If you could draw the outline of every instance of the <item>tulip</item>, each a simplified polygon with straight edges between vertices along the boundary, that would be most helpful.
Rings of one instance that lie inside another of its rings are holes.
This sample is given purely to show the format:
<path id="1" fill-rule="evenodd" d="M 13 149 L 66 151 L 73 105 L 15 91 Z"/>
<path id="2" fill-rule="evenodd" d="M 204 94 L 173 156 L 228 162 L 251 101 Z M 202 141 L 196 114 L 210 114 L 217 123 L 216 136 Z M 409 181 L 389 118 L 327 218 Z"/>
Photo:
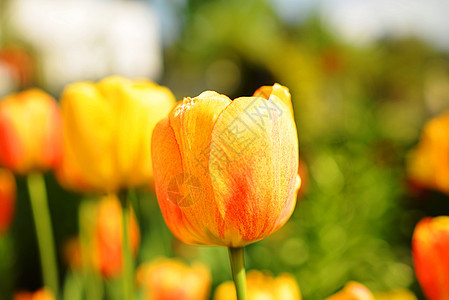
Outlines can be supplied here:
<path id="1" fill-rule="evenodd" d="M 72 237 L 64 243 L 63 250 L 63 255 L 64 261 L 71 269 L 76 270 L 80 270 L 82 267 L 82 261 L 81 248 L 80 241 L 78 237 Z"/>
<path id="2" fill-rule="evenodd" d="M 15 180 L 13 174 L 9 171 L 4 169 L 0 169 L 0 235 L 8 229 L 14 214 L 14 205 L 16 194 L 16 187 Z"/>
<path id="3" fill-rule="evenodd" d="M 31 83 L 33 79 L 34 71 L 34 62 L 33 58 L 29 52 L 21 47 L 13 44 L 14 45 L 8 45 L 0 49 L 0 64 L 5 66 L 9 72 L 14 82 L 17 87 L 25 87 Z"/>
<path id="4" fill-rule="evenodd" d="M 375 299 L 378 300 L 417 300 L 417 297 L 410 290 L 404 289 L 397 289 L 395 290 L 387 291 L 375 294 Z"/>
<path id="5" fill-rule="evenodd" d="M 64 140 L 64 154 L 69 158 L 62 161 L 71 164 L 61 166 L 66 169 L 65 173 L 73 175 L 66 178 L 69 182 L 73 179 L 82 181 L 85 186 L 95 189 L 108 192 L 117 192 L 122 189 L 142 185 L 148 185 L 152 180 L 153 175 L 151 157 L 151 137 L 154 126 L 168 113 L 175 103 L 174 97 L 168 89 L 145 80 L 131 80 L 115 76 L 104 79 L 97 83 L 82 82 L 72 84 L 65 88 L 61 100 L 61 106 L 63 118 Z M 76 181 L 73 186 L 78 186 Z"/>
<path id="6" fill-rule="evenodd" d="M 42 271 L 45 285 L 52 291 L 54 295 L 58 295 L 58 279 L 55 249 L 46 192 L 45 182 L 41 173 L 55 167 L 61 159 L 62 144 L 62 137 L 61 118 L 59 108 L 55 100 L 44 92 L 37 89 L 30 90 L 7 96 L 0 103 L 0 163 L 7 168 L 18 174 L 27 175 L 27 180 L 32 210 L 34 218 L 42 266 Z"/>
<path id="7" fill-rule="evenodd" d="M 122 250 L 123 233 L 121 225 L 122 223 L 122 209 L 119 201 L 117 197 L 113 195 L 103 197 L 98 204 L 96 216 L 95 228 L 93 228 L 94 244 L 94 256 L 93 258 L 95 267 L 104 277 L 111 277 L 119 275 L 122 271 L 123 267 Z M 138 247 L 140 243 L 140 233 L 136 218 L 132 210 L 129 213 L 129 233 L 133 255 L 136 255 Z"/>
<path id="8" fill-rule="evenodd" d="M 274 278 L 270 273 L 253 270 L 248 272 L 247 279 L 247 285 L 248 295 L 247 300 L 300 300 L 302 299 L 299 287 L 297 281 L 291 274 L 285 273 L 281 274 L 277 277 Z M 219 285 L 214 294 L 214 300 L 235 300 L 237 299 L 235 287 L 233 283 L 228 281 Z"/>
<path id="9" fill-rule="evenodd" d="M 87 179 L 83 177 L 83 173 L 79 165 L 78 165 L 70 147 L 64 145 L 63 149 L 63 153 L 61 161 L 55 169 L 55 175 L 57 180 L 61 186 L 68 190 L 87 193 L 97 193 L 101 192 L 101 189 L 95 188 L 89 185 Z M 64 139 L 64 143 L 67 143 L 67 139 Z"/>
<path id="10" fill-rule="evenodd" d="M 153 134 L 152 149 L 154 176 L 157 196 L 165 221 L 173 233 L 181 240 L 189 244 L 220 245 L 230 247 L 241 247 L 259 240 L 279 229 L 289 218 L 295 206 L 296 194 L 300 184 L 298 173 L 298 144 L 288 89 L 276 84 L 271 89 L 269 94 L 265 86 L 252 97 L 241 97 L 232 101 L 227 97 L 211 91 L 205 92 L 193 99 L 187 98 L 172 110 L 169 116 L 158 123 Z"/>
<path id="11" fill-rule="evenodd" d="M 205 266 L 200 263 L 195 263 L 189 266 L 176 259 L 157 259 L 155 261 L 141 265 L 138 270 L 137 277 L 138 282 L 143 288 L 145 300 L 204 300 L 208 299 L 211 282 L 211 277 L 210 272 Z"/>
<path id="12" fill-rule="evenodd" d="M 61 132 L 61 120 L 58 106 L 55 100 L 47 94 L 37 89 L 34 89 L 6 96 L 0 103 L 0 163 L 4 166 L 19 174 L 25 174 L 44 171 L 54 167 L 59 161 L 61 157 L 61 143 L 62 139 Z"/>
<path id="13" fill-rule="evenodd" d="M 14 295 L 14 300 L 54 300 L 55 298 L 53 294 L 47 289 L 43 288 L 33 293 L 29 292 L 20 292 Z"/>
<path id="14" fill-rule="evenodd" d="M 407 161 L 407 165 L 408 177 L 414 184 L 419 186 L 438 190 L 447 194 L 449 193 L 449 120 L 449 111 L 429 121 L 425 126 L 421 136 L 419 144 L 411 151 Z"/>
<path id="15" fill-rule="evenodd" d="M 57 177 L 63 186 L 83 191 L 91 191 L 111 193 L 118 193 L 123 207 L 123 254 L 125 279 L 124 284 L 124 294 L 126 298 L 133 299 L 133 265 L 127 229 L 130 205 L 127 193 L 130 188 L 143 185 L 151 186 L 153 176 L 151 156 L 151 137 L 153 129 L 157 122 L 169 112 L 175 103 L 174 95 L 168 89 L 146 80 L 131 80 L 116 76 L 112 76 L 97 83 L 82 82 L 71 84 L 65 88 L 61 98 L 61 107 L 63 116 L 64 146 L 64 157 L 61 164 L 58 168 Z"/>
<path id="16" fill-rule="evenodd" d="M 168 226 L 179 239 L 190 244 L 218 245 L 230 247 L 231 266 L 243 265 L 243 251 L 232 251 L 262 239 L 280 228 L 289 218 L 293 211 L 300 182 L 298 174 L 298 143 L 289 90 L 278 83 L 270 87 L 263 87 L 256 91 L 253 97 L 241 97 L 232 101 L 226 96 L 211 91 L 207 91 L 194 98 L 186 98 L 172 110 L 168 117 L 160 121 L 154 129 L 152 141 L 152 151 L 155 186 L 161 211 Z M 244 277 L 244 269 L 239 268 L 239 276 Z M 244 289 L 244 284 L 238 284 Z"/>
<path id="17" fill-rule="evenodd" d="M 326 300 L 373 300 L 375 299 L 369 289 L 368 289 L 363 285 L 359 283 L 355 282 L 348 282 L 342 290 L 335 294 L 330 297 L 326 298 Z"/>
<path id="18" fill-rule="evenodd" d="M 412 240 L 412 247 L 413 259 L 416 276 L 427 299 L 432 300 L 449 300 L 449 294 L 449 216 L 441 216 L 434 218 L 427 217 L 423 219 L 416 225 Z"/>

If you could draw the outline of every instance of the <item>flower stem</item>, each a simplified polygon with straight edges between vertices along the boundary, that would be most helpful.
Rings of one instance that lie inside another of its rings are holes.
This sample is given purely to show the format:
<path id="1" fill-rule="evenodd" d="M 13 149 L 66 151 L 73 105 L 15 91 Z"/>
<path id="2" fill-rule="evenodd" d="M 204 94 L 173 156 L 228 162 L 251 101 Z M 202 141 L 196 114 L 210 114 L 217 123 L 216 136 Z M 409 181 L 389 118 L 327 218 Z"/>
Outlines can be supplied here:
<path id="1" fill-rule="evenodd" d="M 59 295 L 58 286 L 59 288 L 58 277 L 58 271 L 55 252 L 55 246 L 52 229 L 49 209 L 47 201 L 47 195 L 44 177 L 39 173 L 28 174 L 27 181 L 31 204 L 35 225 L 39 249 L 44 285 L 52 291 L 57 299 Z"/>
<path id="2" fill-rule="evenodd" d="M 132 254 L 131 243 L 129 234 L 130 232 L 130 216 L 131 210 L 130 193 L 127 191 L 121 191 L 119 194 L 119 198 L 121 203 L 122 209 L 122 229 L 123 233 L 122 238 L 122 251 L 123 273 L 123 279 L 124 299 L 132 300 L 134 296 L 134 264 Z"/>
<path id="3" fill-rule="evenodd" d="M 237 296 L 237 300 L 246 300 L 246 277 L 244 261 L 244 248 L 242 247 L 236 248 L 228 247 L 231 266 L 232 274 L 236 289 Z"/>

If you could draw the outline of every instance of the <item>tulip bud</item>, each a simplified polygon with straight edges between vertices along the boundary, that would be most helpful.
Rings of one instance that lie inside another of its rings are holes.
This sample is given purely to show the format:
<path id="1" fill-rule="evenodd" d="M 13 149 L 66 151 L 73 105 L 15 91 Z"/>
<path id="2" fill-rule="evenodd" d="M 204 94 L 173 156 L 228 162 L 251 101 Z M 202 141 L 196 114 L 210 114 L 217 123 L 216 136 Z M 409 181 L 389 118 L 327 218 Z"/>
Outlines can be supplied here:
<path id="1" fill-rule="evenodd" d="M 6 96 L 0 103 L 0 163 L 4 166 L 19 174 L 25 174 L 36 171 L 45 171 L 53 167 L 59 162 L 61 155 L 61 122 L 59 109 L 55 100 L 50 96 L 42 91 L 35 89 L 34 89 Z"/>
<path id="2" fill-rule="evenodd" d="M 96 222 L 94 230 L 94 264 L 101 274 L 106 277 L 112 277 L 120 274 L 122 270 L 122 243 L 123 239 L 122 220 L 122 209 L 119 201 L 116 196 L 111 195 L 103 198 L 98 204 Z M 130 241 L 133 254 L 136 255 L 140 242 L 140 231 L 133 211 L 131 211 L 129 230 Z"/>
<path id="3" fill-rule="evenodd" d="M 8 229 L 10 224 L 13 217 L 14 212 L 16 192 L 16 186 L 14 177 L 10 171 L 4 169 L 0 169 L 0 234 L 4 233 Z"/>
<path id="4" fill-rule="evenodd" d="M 90 189 L 109 192 L 117 192 L 121 189 L 135 186 L 151 184 L 153 175 L 151 157 L 151 136 L 154 127 L 159 120 L 166 116 L 175 103 L 175 99 L 169 89 L 145 80 L 130 80 L 115 76 L 104 79 L 97 83 L 82 82 L 69 85 L 63 92 L 61 101 L 64 129 L 64 158 L 61 166 L 62 170 L 58 177 L 64 186 L 68 186 L 72 188 Z"/>
<path id="5" fill-rule="evenodd" d="M 425 126 L 421 136 L 419 144 L 410 152 L 407 161 L 407 170 L 409 179 L 415 186 L 436 189 L 449 195 L 449 129 L 449 112 L 447 112 L 429 121 Z"/>
<path id="6" fill-rule="evenodd" d="M 33 293 L 29 292 L 20 292 L 14 295 L 14 300 L 55 300 L 55 298 L 51 292 L 47 289 L 43 288 Z"/>
<path id="7" fill-rule="evenodd" d="M 63 257 L 66 264 L 73 270 L 79 270 L 81 269 L 83 264 L 82 260 L 81 247 L 80 242 L 78 237 L 72 237 L 64 243 L 63 250 Z"/>
<path id="8" fill-rule="evenodd" d="M 298 141 L 289 92 L 285 87 L 276 84 L 272 87 L 263 87 L 257 91 L 253 97 L 241 97 L 232 101 L 226 96 L 210 91 L 205 92 L 193 99 L 187 98 L 173 109 L 168 117 L 160 121 L 153 132 L 152 149 L 154 175 L 156 191 L 161 211 L 168 226 L 179 239 L 186 243 L 241 247 L 262 239 L 280 228 L 290 218 L 296 203 L 296 195 L 301 182 L 298 173 Z"/>
<path id="9" fill-rule="evenodd" d="M 412 249 L 414 265 L 416 276 L 427 299 L 432 300 L 449 300 L 449 216 L 441 216 L 434 218 L 427 217 L 423 219 L 416 225 L 412 241 Z"/>
<path id="10" fill-rule="evenodd" d="M 145 300 L 204 300 L 208 299 L 211 282 L 211 276 L 209 270 L 203 265 L 199 263 L 195 263 L 190 267 L 178 260 L 174 259 L 159 259 L 152 262 L 141 265 L 137 272 L 137 279 L 139 284 L 143 287 Z"/>
<path id="11" fill-rule="evenodd" d="M 268 272 L 263 272 L 252 270 L 247 273 L 247 286 L 248 300 L 270 299 L 273 300 L 301 300 L 302 298 L 298 284 L 295 278 L 290 274 L 284 273 L 275 278 Z M 228 281 L 221 284 L 216 289 L 213 300 L 236 300 L 237 296 L 233 282 Z"/>

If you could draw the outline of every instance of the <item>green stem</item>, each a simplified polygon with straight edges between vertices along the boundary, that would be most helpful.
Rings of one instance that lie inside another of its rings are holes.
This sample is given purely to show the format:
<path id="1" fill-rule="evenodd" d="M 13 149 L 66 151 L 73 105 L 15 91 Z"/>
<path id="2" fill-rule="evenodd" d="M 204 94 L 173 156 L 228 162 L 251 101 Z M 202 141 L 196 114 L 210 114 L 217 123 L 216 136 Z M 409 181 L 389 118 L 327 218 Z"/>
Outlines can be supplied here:
<path id="1" fill-rule="evenodd" d="M 58 286 L 59 288 L 58 277 L 58 273 L 55 250 L 55 246 L 52 229 L 49 209 L 47 201 L 47 196 L 45 182 L 43 175 L 39 173 L 33 173 L 28 175 L 27 180 L 31 204 L 35 225 L 39 249 L 44 285 L 52 291 L 57 299 L 59 295 Z"/>
<path id="2" fill-rule="evenodd" d="M 232 274 L 236 289 L 237 296 L 237 300 L 247 300 L 246 293 L 246 277 L 244 261 L 244 248 L 242 247 L 236 248 L 228 247 L 231 266 Z"/>
<path id="3" fill-rule="evenodd" d="M 119 198 L 122 205 L 122 229 L 123 233 L 122 246 L 123 277 L 124 299 L 128 300 L 132 300 L 134 296 L 134 265 L 131 246 L 130 235 L 129 237 L 130 229 L 130 215 L 131 211 L 130 192 L 119 192 Z"/>

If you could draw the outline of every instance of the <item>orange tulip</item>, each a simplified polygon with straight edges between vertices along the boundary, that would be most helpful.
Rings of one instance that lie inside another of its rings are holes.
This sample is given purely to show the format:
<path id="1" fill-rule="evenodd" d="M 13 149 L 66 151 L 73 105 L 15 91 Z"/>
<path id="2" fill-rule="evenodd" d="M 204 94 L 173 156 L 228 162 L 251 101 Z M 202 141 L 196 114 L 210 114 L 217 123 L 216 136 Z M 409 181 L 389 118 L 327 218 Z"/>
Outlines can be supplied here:
<path id="1" fill-rule="evenodd" d="M 47 289 L 43 288 L 33 293 L 29 292 L 20 292 L 14 295 L 14 300 L 54 300 L 55 298 L 51 292 Z"/>
<path id="2" fill-rule="evenodd" d="M 17 45 L 8 45 L 1 49 L 0 50 L 0 64 L 5 65 L 9 71 L 10 74 L 17 86 L 24 87 L 28 85 L 32 82 L 33 78 L 34 70 L 34 61 L 32 56 L 26 50 L 21 47 Z"/>
<path id="3" fill-rule="evenodd" d="M 155 185 L 160 207 L 167 225 L 178 238 L 189 244 L 202 244 L 241 247 L 264 238 L 278 229 L 288 220 L 295 206 L 297 191 L 300 185 L 300 179 L 298 175 L 298 141 L 289 92 L 285 87 L 276 84 L 271 87 L 263 87 L 256 91 L 253 97 L 241 97 L 232 101 L 226 96 L 210 91 L 205 92 L 194 98 L 187 98 L 173 109 L 169 116 L 158 123 L 153 133 L 152 150 Z"/>
<path id="4" fill-rule="evenodd" d="M 408 176 L 413 183 L 426 188 L 436 189 L 449 194 L 449 111 L 433 119 L 427 123 L 423 130 L 419 144 L 411 151 L 407 161 L 407 166 Z"/>
<path id="5" fill-rule="evenodd" d="M 94 264 L 96 268 L 103 276 L 108 277 L 119 275 L 122 270 L 122 241 L 123 237 L 122 222 L 122 209 L 119 201 L 116 196 L 111 195 L 103 198 L 98 204 L 96 223 L 94 231 Z M 130 230 L 129 234 L 132 251 L 136 255 L 140 240 L 140 231 L 134 214 L 131 210 L 130 222 L 129 226 Z"/>
<path id="6" fill-rule="evenodd" d="M 65 262 L 71 269 L 76 270 L 80 270 L 83 266 L 80 242 L 78 237 L 72 237 L 64 243 L 63 250 L 63 257 Z"/>
<path id="7" fill-rule="evenodd" d="M 247 273 L 247 300 L 260 300 L 264 299 L 275 300 L 300 300 L 302 299 L 299 287 L 297 281 L 291 274 L 285 273 L 281 274 L 277 277 L 274 278 L 269 272 L 263 272 L 252 270 Z M 237 298 L 234 283 L 229 281 L 220 284 L 216 290 L 214 296 L 213 300 L 236 300 Z"/>
<path id="8" fill-rule="evenodd" d="M 415 273 L 424 293 L 429 300 L 449 300 L 449 216 L 441 216 L 434 218 L 427 217 L 421 220 L 415 228 L 412 241 L 412 248 Z"/>
<path id="9" fill-rule="evenodd" d="M 4 233 L 8 229 L 14 214 L 14 205 L 16 193 L 16 186 L 14 177 L 10 171 L 4 169 L 0 169 L 0 234 Z"/>
<path id="10" fill-rule="evenodd" d="M 61 100 L 61 106 L 64 126 L 64 158 L 61 165 L 58 177 L 63 185 L 72 188 L 90 189 L 109 192 L 116 192 L 123 188 L 150 184 L 153 176 L 151 157 L 151 137 L 153 129 L 157 122 L 167 115 L 175 103 L 174 95 L 168 89 L 146 80 L 131 80 L 115 76 L 104 79 L 97 83 L 82 82 L 69 85 L 64 91 Z"/>
<path id="11" fill-rule="evenodd" d="M 144 299 L 149 300 L 207 300 L 209 295 L 211 282 L 211 276 L 209 271 L 206 267 L 199 263 L 195 263 L 190 267 L 178 260 L 174 259 L 159 259 L 152 262 L 140 266 L 137 272 L 137 279 L 139 284 L 143 287 L 144 295 Z"/>
<path id="12" fill-rule="evenodd" d="M 363 285 L 359 283 L 355 282 L 348 282 L 342 290 L 335 294 L 330 297 L 326 298 L 326 300 L 373 300 L 375 299 L 369 289 L 368 289 Z"/>
<path id="13" fill-rule="evenodd" d="M 44 171 L 55 166 L 61 158 L 61 122 L 59 109 L 55 100 L 50 96 L 42 91 L 34 89 L 6 96 L 0 103 L 0 163 L 6 167 L 20 174 L 24 174 L 36 171 Z"/>

